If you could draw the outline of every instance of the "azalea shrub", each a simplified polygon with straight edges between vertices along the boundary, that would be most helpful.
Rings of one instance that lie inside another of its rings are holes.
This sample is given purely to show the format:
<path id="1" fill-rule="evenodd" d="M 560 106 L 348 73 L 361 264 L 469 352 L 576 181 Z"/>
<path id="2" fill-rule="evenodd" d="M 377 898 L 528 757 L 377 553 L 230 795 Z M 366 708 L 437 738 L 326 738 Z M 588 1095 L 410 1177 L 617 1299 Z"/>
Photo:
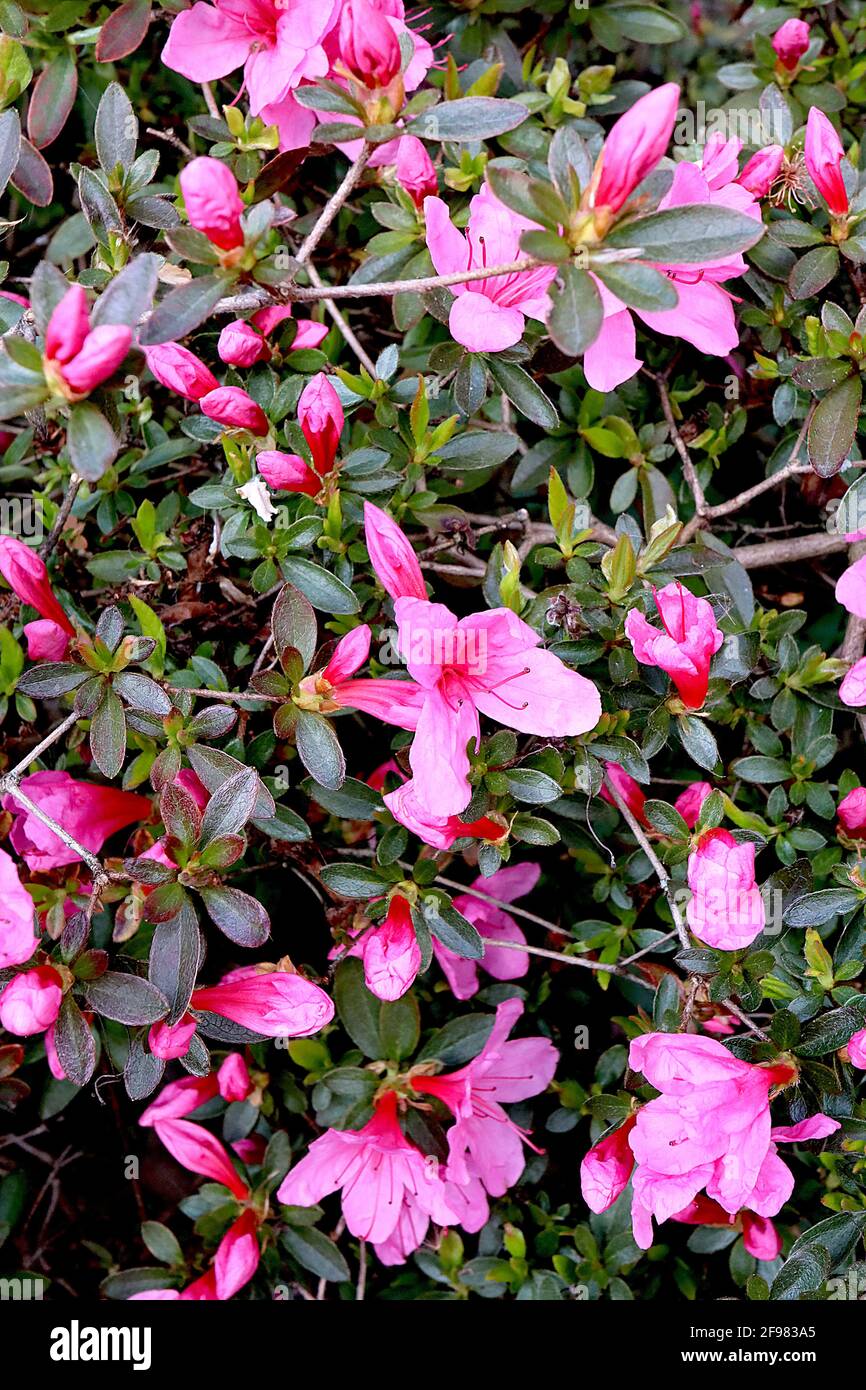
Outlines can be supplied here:
<path id="1" fill-rule="evenodd" d="M 672 4 L 642 0 L 439 0 L 415 13 L 400 0 L 0 0 L 0 176 L 5 258 L 0 266 L 0 799 L 0 1240 L 3 1271 L 57 1300 L 824 1300 L 864 1294 L 866 1214 L 866 763 L 866 515 L 860 409 L 866 330 L 864 22 L 859 4 Z"/>

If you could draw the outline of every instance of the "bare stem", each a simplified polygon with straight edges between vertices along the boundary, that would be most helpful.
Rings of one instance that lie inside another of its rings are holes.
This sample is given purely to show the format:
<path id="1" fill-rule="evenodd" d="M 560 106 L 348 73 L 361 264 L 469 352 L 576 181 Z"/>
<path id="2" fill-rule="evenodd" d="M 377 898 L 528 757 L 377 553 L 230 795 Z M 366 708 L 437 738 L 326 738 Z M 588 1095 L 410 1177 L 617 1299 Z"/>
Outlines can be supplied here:
<path id="1" fill-rule="evenodd" d="M 644 831 L 625 802 L 615 785 L 608 779 L 606 785 L 616 805 L 644 852 L 653 868 L 663 893 L 668 903 L 681 946 L 686 949 L 690 949 L 691 941 L 688 930 L 672 892 L 669 875 L 653 849 Z"/>
<path id="2" fill-rule="evenodd" d="M 77 711 L 72 711 L 61 724 L 57 726 L 22 760 L 0 778 L 0 787 L 8 791 L 12 790 L 13 783 L 17 785 L 20 778 L 29 767 L 43 755 L 45 751 L 63 736 L 68 730 L 74 726 L 80 717 Z"/>
<path id="3" fill-rule="evenodd" d="M 302 265 L 309 261 L 312 254 L 351 193 L 372 156 L 375 147 L 365 141 L 360 153 L 348 170 L 339 186 L 325 206 L 312 229 L 303 242 L 296 256 L 296 260 Z M 322 294 L 318 292 L 317 298 L 323 298 Z"/>
<path id="4" fill-rule="evenodd" d="M 332 298 L 325 298 L 323 302 L 326 310 L 346 342 L 360 362 L 375 380 L 376 370 L 374 363 L 358 340 L 343 314 L 333 302 Z M 307 273 L 316 288 L 328 290 L 316 269 L 311 263 L 307 268 Z"/>

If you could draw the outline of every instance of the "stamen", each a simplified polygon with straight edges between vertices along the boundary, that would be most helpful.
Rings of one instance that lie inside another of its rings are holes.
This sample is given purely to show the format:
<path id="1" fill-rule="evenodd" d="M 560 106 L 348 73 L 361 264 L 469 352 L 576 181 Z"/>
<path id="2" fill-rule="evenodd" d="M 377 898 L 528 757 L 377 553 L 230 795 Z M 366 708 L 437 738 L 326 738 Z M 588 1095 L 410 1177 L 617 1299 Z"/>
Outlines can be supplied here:
<path id="1" fill-rule="evenodd" d="M 502 695 L 498 693 L 499 687 L 530 673 L 530 668 L 527 667 L 504 678 L 494 686 L 487 687 L 487 693 L 493 694 L 508 708 L 517 711 L 525 710 L 529 706 L 529 701 L 525 701 L 520 704 L 514 704 L 506 700 Z"/>

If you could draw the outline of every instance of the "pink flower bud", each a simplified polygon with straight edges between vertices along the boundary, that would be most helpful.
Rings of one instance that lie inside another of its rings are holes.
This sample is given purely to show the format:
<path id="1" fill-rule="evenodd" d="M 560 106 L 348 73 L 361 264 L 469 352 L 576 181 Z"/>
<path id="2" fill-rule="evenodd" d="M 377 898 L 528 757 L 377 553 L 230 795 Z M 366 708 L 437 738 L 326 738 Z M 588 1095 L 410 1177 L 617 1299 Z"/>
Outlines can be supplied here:
<path id="1" fill-rule="evenodd" d="M 639 98 L 632 108 L 617 120 L 606 138 L 596 168 L 597 182 L 594 201 L 595 208 L 607 207 L 616 212 L 622 206 L 635 188 L 655 167 L 666 152 L 673 131 L 680 91 L 678 84 L 668 83 Z"/>
<path id="2" fill-rule="evenodd" d="M 400 138 L 395 170 L 397 179 L 418 207 L 422 207 L 425 196 L 436 196 L 438 192 L 438 183 L 436 170 L 423 142 L 415 136 L 404 136 Z"/>
<path id="3" fill-rule="evenodd" d="M 808 114 L 804 150 L 807 169 L 816 187 L 824 198 L 831 213 L 836 216 L 843 216 L 848 212 L 849 202 L 841 170 L 841 163 L 845 153 L 840 138 L 827 116 L 818 107 L 811 107 Z"/>
<path id="4" fill-rule="evenodd" d="M 810 26 L 802 20 L 795 18 L 790 18 L 783 23 L 773 36 L 772 45 L 782 66 L 789 71 L 795 70 L 800 59 L 809 47 L 810 37 Z"/>
<path id="5" fill-rule="evenodd" d="M 745 1209 L 742 1213 L 743 1244 L 747 1253 L 759 1260 L 770 1261 L 778 1258 L 782 1248 L 782 1241 L 771 1220 L 754 1214 Z"/>
<path id="6" fill-rule="evenodd" d="M 344 414 L 338 395 L 325 374 L 320 372 L 311 378 L 301 395 L 298 404 L 298 419 L 312 455 L 313 465 L 320 477 L 331 471 L 335 460 L 344 423 Z"/>
<path id="7" fill-rule="evenodd" d="M 629 1136 L 636 1122 L 636 1116 L 632 1115 L 616 1130 L 591 1149 L 582 1160 L 580 1170 L 581 1192 L 590 1210 L 597 1214 L 604 1212 L 616 1201 L 627 1185 L 634 1165 L 634 1156 L 629 1144 Z"/>
<path id="8" fill-rule="evenodd" d="M 858 787 L 847 794 L 840 802 L 838 806 L 839 826 L 850 839 L 866 839 L 866 788 Z"/>
<path id="9" fill-rule="evenodd" d="M 262 335 L 250 324 L 242 320 L 235 320 L 223 328 L 219 336 L 217 348 L 221 360 L 230 365 L 248 368 L 269 354 L 269 350 Z"/>
<path id="10" fill-rule="evenodd" d="M 783 146 L 773 144 L 760 150 L 748 160 L 735 182 L 759 198 L 765 196 L 781 171 L 785 156 Z"/>
<path id="11" fill-rule="evenodd" d="M 739 950 L 749 945 L 763 930 L 765 923 L 765 906 L 755 879 L 755 843 L 737 843 L 729 832 L 723 829 L 714 829 L 703 835 L 688 861 L 688 884 L 692 894 L 687 907 L 688 925 L 699 939 L 712 948 L 725 951 Z"/>
<path id="12" fill-rule="evenodd" d="M 398 39 L 386 16 L 374 8 L 365 0 L 348 0 L 342 12 L 339 31 L 340 58 L 345 68 L 364 85 L 370 88 L 385 88 L 401 72 L 402 58 Z"/>
<path id="13" fill-rule="evenodd" d="M 839 692 L 841 700 L 849 707 L 860 707 L 866 705 L 866 656 L 852 665 L 841 682 Z"/>
<path id="14" fill-rule="evenodd" d="M 64 661 L 70 642 L 70 634 L 58 624 L 49 619 L 39 619 L 25 625 L 23 630 L 28 644 L 28 656 L 31 661 Z"/>
<path id="15" fill-rule="evenodd" d="M 41 966 L 14 977 L 0 995 L 0 1024 L 9 1032 L 19 1036 L 28 1036 L 44 1031 L 53 1024 L 58 1015 L 63 998 L 62 981 L 56 970 L 49 966 Z"/>
<path id="16" fill-rule="evenodd" d="M 260 406 L 241 388 L 226 386 L 211 391 L 200 399 L 200 407 L 203 414 L 225 426 L 249 430 L 253 434 L 263 436 L 268 433 L 268 421 Z"/>
<path id="17" fill-rule="evenodd" d="M 35 932 L 35 917 L 34 900 L 20 881 L 15 862 L 5 850 L 0 847 L 0 968 L 22 964 L 30 959 L 38 944 L 38 937 Z"/>
<path id="18" fill-rule="evenodd" d="M 706 782 L 694 782 L 676 798 L 674 805 L 690 829 L 694 828 L 698 820 L 703 803 L 712 792 L 712 785 Z"/>
<path id="19" fill-rule="evenodd" d="M 105 324 L 97 327 L 89 332 L 81 349 L 72 359 L 63 365 L 62 376 L 75 393 L 86 394 L 113 374 L 126 356 L 132 341 L 132 330 L 125 324 Z"/>
<path id="20" fill-rule="evenodd" d="M 143 349 L 148 368 L 158 382 L 188 400 L 197 401 L 210 392 L 217 389 L 220 383 L 206 365 L 190 350 L 177 343 L 164 343 Z"/>
<path id="21" fill-rule="evenodd" d="M 259 1263 L 260 1254 L 257 1236 L 257 1218 L 253 1211 L 247 1210 L 235 1221 L 220 1241 L 215 1258 L 214 1265 L 217 1298 L 222 1301 L 232 1298 L 254 1275 Z"/>
<path id="22" fill-rule="evenodd" d="M 180 174 L 180 182 L 189 221 L 194 228 L 202 232 L 221 250 L 231 250 L 243 245 L 244 235 L 240 220 L 244 207 L 234 174 L 226 165 L 211 157 L 203 156 L 194 159 Z"/>
<path id="23" fill-rule="evenodd" d="M 616 807 L 616 802 L 605 782 L 609 784 L 615 789 L 637 821 L 643 825 L 647 824 L 644 809 L 646 796 L 638 783 L 618 764 L 607 762 L 605 766 L 605 778 L 600 791 L 601 799 Z"/>
<path id="24" fill-rule="evenodd" d="M 324 679 L 334 685 L 352 676 L 366 661 L 369 654 L 371 639 L 371 630 L 365 623 L 352 630 L 340 639 L 327 665 L 322 673 Z"/>
<path id="25" fill-rule="evenodd" d="M 317 1032 L 333 1017 L 334 1007 L 330 998 L 323 990 L 300 975 L 276 971 L 266 971 L 223 982 L 215 986 L 197 989 L 192 996 L 192 1007 L 221 1015 L 263 1036 L 307 1036 Z"/>
<path id="26" fill-rule="evenodd" d="M 241 1201 L 249 1196 L 249 1189 L 234 1167 L 227 1152 L 218 1139 L 202 1127 L 185 1119 L 156 1120 L 155 1128 L 159 1138 L 177 1162 L 190 1171 L 223 1184 Z"/>
<path id="27" fill-rule="evenodd" d="M 866 1028 L 852 1035 L 848 1042 L 847 1047 L 848 1056 L 851 1064 L 860 1069 L 866 1070 Z"/>
<path id="28" fill-rule="evenodd" d="M 196 1020 L 187 1015 L 175 1025 L 170 1025 L 164 1022 L 158 1022 L 149 1029 L 148 1043 L 152 1054 L 167 1061 L 186 1056 L 193 1036 L 196 1030 Z"/>
<path id="29" fill-rule="evenodd" d="M 676 581 L 653 593 L 662 626 L 661 630 L 651 625 L 637 607 L 630 609 L 625 619 L 625 632 L 631 643 L 635 657 L 639 662 L 662 669 L 671 677 L 684 704 L 690 709 L 699 710 L 706 699 L 711 658 L 721 646 L 724 638 L 716 623 L 712 607 L 707 599 L 696 597 L 680 583 Z"/>
<path id="30" fill-rule="evenodd" d="M 272 489 L 279 491 L 301 492 L 314 497 L 320 492 L 321 482 L 305 460 L 299 456 L 275 450 L 265 450 L 256 455 L 256 462 L 258 471 Z"/>
<path id="31" fill-rule="evenodd" d="M 371 562 L 378 578 L 389 595 L 393 598 L 410 597 L 425 600 L 428 596 L 418 560 L 406 536 L 387 513 L 370 502 L 364 502 L 365 539 Z"/>
<path id="32" fill-rule="evenodd" d="M 242 1101 L 249 1095 L 253 1088 L 246 1062 L 240 1053 L 231 1053 L 225 1059 L 217 1071 L 219 1092 L 223 1099 L 230 1102 Z"/>
<path id="33" fill-rule="evenodd" d="M 0 573 L 21 602 L 33 607 L 42 617 L 55 623 L 71 636 L 75 631 L 53 593 L 44 562 L 36 552 L 15 537 L 0 535 Z"/>
<path id="34" fill-rule="evenodd" d="M 80 351 L 89 332 L 89 322 L 87 298 L 85 291 L 79 284 L 72 284 L 52 312 L 46 331 L 45 348 L 46 357 L 62 364 L 70 361 Z"/>

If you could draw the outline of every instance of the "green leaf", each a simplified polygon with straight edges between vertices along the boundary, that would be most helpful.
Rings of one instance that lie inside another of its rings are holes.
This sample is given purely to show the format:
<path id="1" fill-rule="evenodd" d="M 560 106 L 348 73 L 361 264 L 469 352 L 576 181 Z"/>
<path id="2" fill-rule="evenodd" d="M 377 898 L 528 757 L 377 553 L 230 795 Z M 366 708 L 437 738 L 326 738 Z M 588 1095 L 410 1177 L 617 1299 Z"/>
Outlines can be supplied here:
<path id="1" fill-rule="evenodd" d="M 852 1009 L 843 1007 L 828 1012 L 805 1024 L 797 1044 L 796 1051 L 801 1057 L 810 1058 L 824 1056 L 846 1045 L 851 1037 L 862 1025 L 858 1014 Z"/>
<path id="2" fill-rule="evenodd" d="M 535 380 L 521 367 L 516 364 L 506 362 L 494 355 L 489 358 L 488 365 L 495 382 L 521 414 L 544 430 L 551 431 L 557 428 L 560 422 L 558 413 L 552 402 Z"/>
<path id="3" fill-rule="evenodd" d="M 598 263 L 594 268 L 594 272 L 610 291 L 629 307 L 651 311 L 664 311 L 676 307 L 678 296 L 675 286 L 666 276 L 651 266 L 636 262 Z"/>
<path id="4" fill-rule="evenodd" d="M 774 1301 L 799 1301 L 805 1294 L 818 1291 L 829 1273 L 831 1266 L 829 1254 L 820 1245 L 803 1250 L 787 1260 L 774 1280 L 770 1290 L 770 1298 Z"/>
<path id="5" fill-rule="evenodd" d="M 139 47 L 145 36 L 150 22 L 151 0 L 126 0 L 121 6 L 110 14 L 100 28 L 96 44 L 95 55 L 97 63 L 113 62 L 125 57 Z"/>
<path id="6" fill-rule="evenodd" d="M 442 944 L 462 958 L 473 960 L 482 960 L 485 948 L 484 942 L 477 930 L 468 920 L 449 903 L 434 895 L 430 895 L 422 902 L 422 913 L 429 930 Z"/>
<path id="7" fill-rule="evenodd" d="M 764 235 L 764 225 L 736 210 L 706 203 L 671 208 L 620 224 L 611 231 L 605 240 L 605 246 L 617 249 L 638 249 L 646 260 L 669 264 L 672 255 L 676 255 L 677 263 L 690 264 L 721 259 L 749 249 Z"/>
<path id="8" fill-rule="evenodd" d="M 69 414 L 67 442 L 72 463 L 77 472 L 88 481 L 98 481 L 114 461 L 119 449 L 119 442 L 110 423 L 94 405 L 85 401 L 73 406 Z"/>
<path id="9" fill-rule="evenodd" d="M 488 97 L 467 97 L 438 104 L 410 120 L 405 132 L 427 140 L 446 142 L 473 142 L 492 138 L 515 128 L 530 116 L 528 109 L 517 101 Z"/>
<path id="10" fill-rule="evenodd" d="M 549 290 L 552 306 L 547 325 L 550 335 L 557 347 L 569 356 L 580 356 L 595 340 L 601 329 L 603 321 L 603 307 L 600 294 L 590 275 L 586 271 L 572 265 L 559 271 Z"/>
<path id="11" fill-rule="evenodd" d="M 350 1278 L 350 1271 L 345 1259 L 336 1244 L 315 1227 L 286 1227 L 281 1234 L 280 1240 L 287 1252 L 304 1268 L 318 1278 L 333 1282 L 347 1282 Z"/>
<path id="12" fill-rule="evenodd" d="M 308 599 L 290 584 L 286 584 L 280 591 L 274 604 L 271 621 L 276 652 L 282 664 L 286 650 L 295 650 L 300 654 L 304 671 L 309 670 L 317 647 L 317 622 L 313 608 Z"/>
<path id="13" fill-rule="evenodd" d="M 175 341 L 188 335 L 206 319 L 226 290 L 226 281 L 215 275 L 205 275 L 194 279 L 171 290 L 157 306 L 139 331 L 139 342 L 148 346 Z"/>
<path id="14" fill-rule="evenodd" d="M 159 1222 L 153 1221 L 146 1221 L 142 1224 L 141 1231 L 142 1239 L 148 1250 L 154 1257 L 162 1263 L 170 1266 L 182 1266 L 184 1262 L 183 1252 L 176 1238 L 167 1226 Z"/>
<path id="15" fill-rule="evenodd" d="M 365 987 L 362 962 L 354 958 L 342 962 L 336 972 L 334 988 L 334 1002 L 342 1024 L 353 1041 L 370 1060 L 379 1060 L 383 1054 L 379 1031 L 381 1002 Z"/>
<path id="16" fill-rule="evenodd" d="M 354 592 L 332 573 L 314 562 L 295 556 L 287 556 L 281 563 L 284 576 L 308 598 L 313 607 L 332 615 L 351 615 L 359 611 L 360 605 Z"/>
<path id="17" fill-rule="evenodd" d="M 420 1015 L 417 1001 L 412 993 L 407 993 L 395 1001 L 383 1002 L 380 1007 L 379 1033 L 384 1057 L 392 1061 L 400 1061 L 412 1055 L 417 1047 L 420 1031 Z"/>
<path id="18" fill-rule="evenodd" d="M 121 702 L 110 687 L 106 687 L 104 695 L 91 720 L 90 733 L 90 748 L 95 762 L 104 776 L 109 779 L 116 777 L 122 769 L 126 752 L 126 720 Z"/>
<path id="19" fill-rule="evenodd" d="M 854 374 L 833 388 L 818 404 L 813 414 L 808 433 L 808 450 L 810 462 L 820 477 L 830 477 L 839 471 L 850 455 L 856 432 L 861 402 L 862 390 L 859 375 Z"/>
<path id="20" fill-rule="evenodd" d="M 217 887 L 203 887 L 198 890 L 208 914 L 220 930 L 235 944 L 252 948 L 262 945 L 270 936 L 270 920 L 264 908 L 255 898 L 235 888 L 221 886 Z"/>
<path id="21" fill-rule="evenodd" d="M 791 778 L 790 768 L 780 759 L 755 755 L 734 760 L 731 766 L 733 774 L 745 781 L 763 785 L 770 785 L 782 782 Z"/>
<path id="22" fill-rule="evenodd" d="M 517 800 L 531 804 L 548 804 L 562 797 L 562 789 L 553 778 L 542 772 L 529 768 L 511 768 L 501 774 L 505 779 L 509 791 Z"/>
<path id="23" fill-rule="evenodd" d="M 146 253 L 135 257 L 114 279 L 98 300 L 91 314 L 91 326 L 106 324 L 123 324 L 135 329 L 147 310 L 151 307 L 157 286 L 161 257 L 151 253 Z"/>
<path id="24" fill-rule="evenodd" d="M 169 1002 L 169 1010 L 166 1021 L 170 1026 L 178 1023 L 186 1011 L 195 985 L 201 951 L 201 940 L 197 916 L 188 900 L 176 916 L 158 925 L 154 930 L 149 959 L 149 977 L 151 982 Z"/>
<path id="25" fill-rule="evenodd" d="M 333 863 L 323 866 L 320 872 L 320 878 L 329 890 L 349 899 L 363 899 L 381 897 L 388 885 L 376 871 L 363 865 L 351 863 Z"/>
<path id="26" fill-rule="evenodd" d="M 169 1010 L 167 1000 L 151 982 L 135 975 L 112 971 L 108 971 L 85 986 L 85 995 L 88 1006 L 95 1012 L 109 1019 L 135 1027 L 150 1025 L 163 1019 Z"/>
<path id="27" fill-rule="evenodd" d="M 16 110 L 11 109 L 0 114 L 0 194 L 4 190 L 18 163 L 21 139 L 20 121 Z"/>
<path id="28" fill-rule="evenodd" d="M 86 1085 L 93 1073 L 96 1063 L 95 1043 L 89 1027 L 71 993 L 64 996 L 54 1028 L 53 1037 L 58 1059 L 68 1080 L 78 1087 Z"/>
<path id="29" fill-rule="evenodd" d="M 699 767 L 712 772 L 720 758 L 714 735 L 705 721 L 691 715 L 680 715 L 677 720 L 677 727 L 681 741 L 686 752 Z"/>
<path id="30" fill-rule="evenodd" d="M 463 1066 L 481 1052 L 492 1030 L 494 1019 L 492 1014 L 470 1014 L 450 1020 L 446 1025 L 431 1035 L 417 1056 L 418 1062 L 437 1058 L 446 1070 Z"/>
<path id="31" fill-rule="evenodd" d="M 801 896 L 785 908 L 784 917 L 786 924 L 796 927 L 808 927 L 822 925 L 830 921 L 837 915 L 849 912 L 861 902 L 860 895 L 853 890 L 839 887 L 821 890 Z"/>
<path id="32" fill-rule="evenodd" d="M 341 745 L 331 722 L 320 714 L 305 710 L 299 710 L 295 722 L 295 736 L 298 753 L 306 769 L 321 786 L 333 790 L 340 789 L 345 778 L 346 764 Z"/>
<path id="33" fill-rule="evenodd" d="M 41 149 L 53 142 L 62 131 L 73 107 L 78 86 L 78 75 L 72 50 L 64 49 L 43 69 L 33 87 L 28 112 L 28 136 L 35 147 Z"/>
<path id="34" fill-rule="evenodd" d="M 866 1229 L 866 1210 L 839 1212 L 809 1228 L 794 1241 L 788 1256 L 789 1260 L 817 1247 L 827 1252 L 833 1269 L 841 1264 L 852 1252 Z"/>
<path id="35" fill-rule="evenodd" d="M 810 251 L 793 265 L 788 278 L 788 287 L 792 297 L 799 300 L 806 299 L 818 293 L 834 278 L 839 268 L 839 252 L 834 246 L 820 246 Z"/>
<path id="36" fill-rule="evenodd" d="M 243 769 L 225 780 L 211 797 L 204 812 L 201 827 L 201 843 L 206 845 L 216 838 L 235 834 L 243 829 L 252 815 L 257 796 L 258 776 L 252 767 Z"/>

